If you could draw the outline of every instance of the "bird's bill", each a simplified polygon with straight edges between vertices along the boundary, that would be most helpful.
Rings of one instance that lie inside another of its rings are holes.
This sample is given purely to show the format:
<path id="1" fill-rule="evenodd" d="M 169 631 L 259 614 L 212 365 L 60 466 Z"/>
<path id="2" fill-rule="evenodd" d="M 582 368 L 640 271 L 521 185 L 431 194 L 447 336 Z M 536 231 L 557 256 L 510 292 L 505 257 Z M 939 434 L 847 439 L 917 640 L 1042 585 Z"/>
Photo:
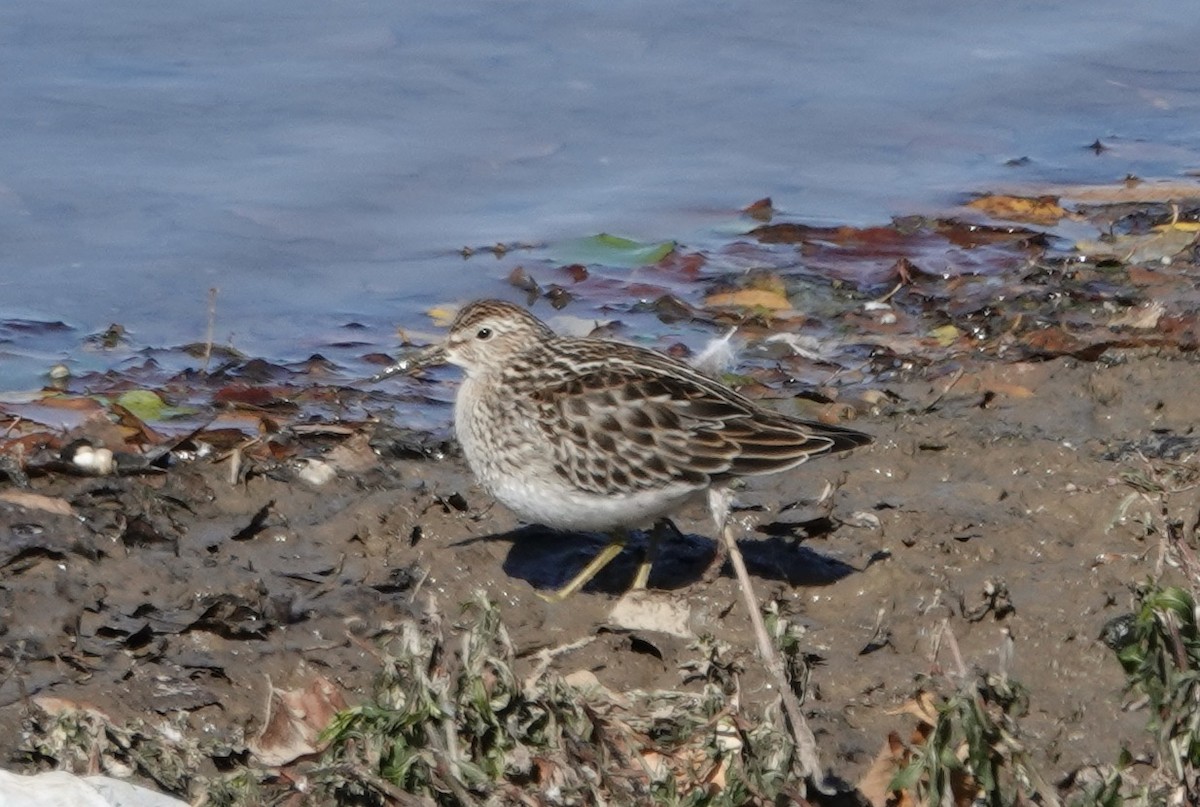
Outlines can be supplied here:
<path id="1" fill-rule="evenodd" d="M 395 363 L 369 379 L 372 384 L 399 374 L 411 374 L 426 368 L 446 363 L 444 347 L 440 344 L 426 348 Z"/>

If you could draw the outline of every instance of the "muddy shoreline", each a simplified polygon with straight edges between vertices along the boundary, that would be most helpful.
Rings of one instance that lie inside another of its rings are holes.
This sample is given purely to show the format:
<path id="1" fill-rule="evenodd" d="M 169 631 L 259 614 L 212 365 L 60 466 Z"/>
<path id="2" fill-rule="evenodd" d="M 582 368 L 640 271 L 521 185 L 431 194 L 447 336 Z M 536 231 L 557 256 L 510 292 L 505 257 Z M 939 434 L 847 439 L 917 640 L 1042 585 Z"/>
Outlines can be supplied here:
<path id="1" fill-rule="evenodd" d="M 117 724 L 133 720 L 170 723 L 238 759 L 261 726 L 269 687 L 303 687 L 314 671 L 334 681 L 350 703 L 367 696 L 379 665 L 370 648 L 414 614 L 416 597 L 432 596 L 448 614 L 481 590 L 496 604 L 525 664 L 542 650 L 592 640 L 553 659 L 555 672 L 590 671 L 611 691 L 680 688 L 689 639 L 611 624 L 610 612 L 632 573 L 641 546 L 636 542 L 583 592 L 564 604 L 545 603 L 534 592 L 559 584 L 604 544 L 602 536 L 564 536 L 521 525 L 479 491 L 460 459 L 399 459 L 403 440 L 385 423 L 345 435 L 309 437 L 304 453 L 334 467 L 324 482 L 304 475 L 303 461 L 264 465 L 231 481 L 230 459 L 182 462 L 161 473 L 103 477 L 41 476 L 18 490 L 43 498 L 0 503 L 5 535 L 0 612 L 7 668 L 0 680 L 0 757 L 16 760 L 34 700 L 49 698 L 97 709 Z M 1124 675 L 1099 636 L 1107 621 L 1130 609 L 1132 584 L 1158 574 L 1159 552 L 1139 524 L 1147 507 L 1120 478 L 1145 463 L 1157 435 L 1194 436 L 1196 355 L 1145 350 L 1111 352 L 1103 363 L 1071 359 L 999 365 L 957 380 L 950 374 L 888 385 L 888 400 L 863 409 L 854 425 L 876 436 L 873 446 L 778 477 L 754 481 L 738 494 L 742 544 L 760 593 L 804 627 L 805 652 L 812 656 L 806 713 L 830 770 L 849 783 L 859 779 L 890 731 L 905 731 L 905 716 L 892 714 L 921 687 L 920 679 L 956 665 L 943 638 L 950 631 L 966 668 L 1006 672 L 1030 689 L 1025 741 L 1052 780 L 1112 759 L 1120 747 L 1146 751 L 1145 714 L 1121 710 Z M 752 711 L 773 697 L 754 661 L 753 641 L 728 569 L 710 586 L 696 583 L 715 547 L 702 511 L 678 518 L 683 537 L 665 545 L 650 587 L 684 609 L 688 630 L 729 643 L 745 660 L 744 706 Z M 836 488 L 828 503 L 813 503 L 826 481 Z M 1194 491 L 1173 504 L 1195 507 Z M 200 770 L 223 762 L 212 755 Z"/>

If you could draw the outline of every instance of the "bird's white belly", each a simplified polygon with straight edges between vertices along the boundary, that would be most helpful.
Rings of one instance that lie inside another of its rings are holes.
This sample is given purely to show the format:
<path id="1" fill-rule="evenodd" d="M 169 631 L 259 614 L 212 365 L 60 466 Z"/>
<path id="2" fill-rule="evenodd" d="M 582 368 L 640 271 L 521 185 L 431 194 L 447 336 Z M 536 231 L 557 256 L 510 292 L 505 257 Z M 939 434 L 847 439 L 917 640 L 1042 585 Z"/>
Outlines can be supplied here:
<path id="1" fill-rule="evenodd" d="M 684 487 L 617 495 L 599 495 L 557 486 L 549 487 L 544 484 L 529 484 L 519 478 L 511 477 L 503 480 L 492 480 L 491 493 L 503 504 L 524 520 L 567 531 L 607 531 L 619 526 L 635 527 L 647 524 L 678 509 L 697 493 L 694 488 Z"/>
<path id="2" fill-rule="evenodd" d="M 480 405 L 485 392 L 476 378 L 468 377 L 460 390 L 455 407 L 455 430 L 465 457 L 483 487 L 523 520 L 566 531 L 607 531 L 619 526 L 635 527 L 645 525 L 676 510 L 698 492 L 695 486 L 679 484 L 657 489 L 607 494 L 592 493 L 575 487 L 555 470 L 552 458 L 553 448 L 544 442 L 543 431 L 535 424 L 504 407 L 488 412 Z"/>

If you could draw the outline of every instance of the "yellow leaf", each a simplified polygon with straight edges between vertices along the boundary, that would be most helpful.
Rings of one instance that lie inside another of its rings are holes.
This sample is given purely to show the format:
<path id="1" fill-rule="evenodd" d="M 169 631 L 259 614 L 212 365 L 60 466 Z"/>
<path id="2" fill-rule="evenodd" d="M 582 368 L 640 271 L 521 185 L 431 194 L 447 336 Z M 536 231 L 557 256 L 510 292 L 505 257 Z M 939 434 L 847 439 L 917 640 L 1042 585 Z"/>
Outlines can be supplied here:
<path id="1" fill-rule="evenodd" d="M 945 325 L 934 329 L 929 333 L 938 343 L 942 347 L 949 347 L 961 336 L 961 332 L 955 325 Z"/>
<path id="2" fill-rule="evenodd" d="M 705 300 L 705 304 L 711 307 L 758 308 L 775 311 L 784 310 L 790 310 L 792 306 L 785 295 L 781 291 L 761 289 L 744 289 L 730 292 L 720 292 L 709 295 Z"/>
<path id="3" fill-rule="evenodd" d="M 1067 215 L 1067 211 L 1058 204 L 1058 198 L 1054 196 L 1026 197 L 997 194 L 989 194 L 969 202 L 968 206 L 977 209 L 994 218 L 1005 220 L 1018 221 L 1047 225 L 1054 224 Z"/>
<path id="4" fill-rule="evenodd" d="M 447 327 L 450 325 L 458 311 L 457 307 L 445 306 L 435 306 L 427 309 L 426 314 L 432 319 L 435 326 L 440 327 Z"/>
<path id="5" fill-rule="evenodd" d="M 1156 231 L 1162 232 L 1170 230 L 1188 232 L 1200 232 L 1200 221 L 1176 221 L 1172 223 L 1156 226 L 1152 229 Z"/>

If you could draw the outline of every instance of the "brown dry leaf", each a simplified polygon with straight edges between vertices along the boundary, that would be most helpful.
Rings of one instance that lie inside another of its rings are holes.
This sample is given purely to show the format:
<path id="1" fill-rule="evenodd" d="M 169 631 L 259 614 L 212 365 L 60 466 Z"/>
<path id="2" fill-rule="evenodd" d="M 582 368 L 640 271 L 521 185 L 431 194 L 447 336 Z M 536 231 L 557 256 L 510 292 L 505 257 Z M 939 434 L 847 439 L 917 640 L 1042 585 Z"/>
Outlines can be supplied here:
<path id="1" fill-rule="evenodd" d="M 1016 399 L 1027 399 L 1035 396 L 1034 390 L 1026 384 L 1017 382 L 1011 379 L 1012 375 L 1023 376 L 1033 375 L 1033 381 L 1038 384 L 1043 380 L 1044 372 L 1029 370 L 1033 366 L 1028 363 L 1020 363 L 1010 366 L 988 366 L 977 371 L 963 374 L 956 383 L 954 388 L 956 392 L 976 393 L 987 392 Z"/>
<path id="2" fill-rule="evenodd" d="M 17 490 L 5 490 L 0 492 L 0 502 L 6 502 L 30 510 L 39 510 L 59 515 L 71 517 L 75 516 L 75 511 L 67 501 L 61 498 L 48 496 Z"/>
<path id="3" fill-rule="evenodd" d="M 1160 203 L 1200 198 L 1200 183 L 1175 180 L 1147 181 L 1128 182 L 1110 185 L 1043 187 L 1034 192 L 1095 204 Z"/>
<path id="4" fill-rule="evenodd" d="M 360 473 L 379 465 L 379 455 L 371 448 L 368 436 L 363 432 L 359 432 L 329 451 L 325 457 L 326 462 L 336 470 L 353 473 Z"/>
<path id="5" fill-rule="evenodd" d="M 800 416 L 806 419 L 810 419 L 833 426 L 842 425 L 858 419 L 858 412 L 851 404 L 832 401 L 828 403 L 812 405 L 798 399 L 797 407 L 800 411 Z"/>
<path id="6" fill-rule="evenodd" d="M 595 673 L 586 669 L 579 669 L 567 674 L 562 677 L 562 682 L 573 688 L 586 692 L 595 692 L 607 697 L 612 694 L 599 680 Z"/>
<path id="7" fill-rule="evenodd" d="M 909 753 L 897 734 L 893 732 L 871 768 L 859 784 L 859 789 L 868 794 L 863 788 L 870 788 L 873 795 L 867 797 L 874 807 L 879 804 L 896 805 L 916 805 L 912 794 L 907 792 L 895 793 L 886 790 L 891 776 L 908 761 Z M 888 710 L 888 714 L 909 714 L 918 718 L 919 724 L 914 730 L 909 743 L 909 748 L 925 745 L 939 717 L 933 693 L 922 690 L 895 710 Z M 957 807 L 971 807 L 979 793 L 978 783 L 968 774 L 962 771 L 953 771 L 951 777 L 952 803 Z M 956 751 L 960 759 L 964 758 L 966 748 L 965 744 Z M 874 800 L 882 792 L 885 801 L 879 802 Z"/>
<path id="8" fill-rule="evenodd" d="M 643 749 L 639 752 L 644 771 L 651 781 L 660 782 L 673 775 L 679 795 L 686 795 L 699 786 L 718 791 L 724 788 L 728 761 L 724 757 L 713 759 L 704 748 L 696 747 L 684 747 L 671 754 L 665 754 L 652 749 Z"/>
<path id="9" fill-rule="evenodd" d="M 114 402 L 110 404 L 110 411 L 116 416 L 118 425 L 122 427 L 127 433 L 126 442 L 131 444 L 148 445 L 160 445 L 167 440 L 166 436 L 151 427 L 127 408 Z"/>
<path id="10" fill-rule="evenodd" d="M 774 214 L 773 204 L 770 196 L 756 201 L 742 210 L 743 214 L 755 220 L 765 222 L 769 222 L 772 218 Z"/>
<path id="11" fill-rule="evenodd" d="M 1040 252 L 1039 239 L 1041 232 L 1013 225 L 987 226 L 956 219 L 942 219 L 935 222 L 936 233 L 944 238 L 952 245 L 968 250 L 973 250 L 983 246 L 993 246 L 1003 248 L 993 256 L 993 261 L 984 261 L 976 271 L 998 260 L 1005 260 L 1011 257 L 1013 251 L 1022 252 L 1031 251 Z M 971 253 L 957 253 L 956 261 L 964 261 Z M 928 263 L 932 256 L 927 248 L 922 262 Z M 941 248 L 935 241 L 928 244 L 934 251 Z M 935 269 L 934 274 L 946 274 L 941 269 Z"/>
<path id="12" fill-rule="evenodd" d="M 897 732 L 890 732 L 883 746 L 870 767 L 857 784 L 857 789 L 873 807 L 915 807 L 917 802 L 912 792 L 891 790 L 890 785 L 896 774 L 909 763 L 911 756 L 910 746 L 920 746 L 925 743 L 937 720 L 938 715 L 934 695 L 927 691 L 922 690 L 899 707 L 886 712 L 892 715 L 908 714 L 917 718 L 919 725 L 913 730 L 909 746 L 904 743 Z"/>
<path id="13" fill-rule="evenodd" d="M 91 413 L 103 413 L 104 405 L 95 399 L 87 397 L 75 397 L 50 394 L 43 398 L 38 402 L 41 406 L 58 409 Z"/>
<path id="14" fill-rule="evenodd" d="M 1038 354 L 1056 357 L 1075 353 L 1083 348 L 1083 343 L 1077 338 L 1059 327 L 1049 326 L 1025 334 L 1022 339 L 1026 347 Z"/>
<path id="15" fill-rule="evenodd" d="M 244 435 L 260 435 L 263 431 L 263 419 L 260 413 L 239 409 L 220 411 L 203 433 L 205 439 L 219 446 L 224 442 L 235 443 L 240 443 Z"/>
<path id="16" fill-rule="evenodd" d="M 1138 306 L 1131 308 L 1110 320 L 1108 324 L 1112 328 L 1121 327 L 1136 329 L 1151 329 L 1156 328 L 1165 311 L 1165 306 L 1160 301 L 1149 301 Z"/>
<path id="17" fill-rule="evenodd" d="M 523 266 L 518 265 L 509 273 L 508 280 L 509 284 L 523 291 L 533 294 L 540 294 L 541 289 L 538 283 L 532 277 Z"/>
<path id="18" fill-rule="evenodd" d="M 893 731 L 888 736 L 883 746 L 870 767 L 856 785 L 857 789 L 873 807 L 915 807 L 916 803 L 912 794 L 907 791 L 894 792 L 889 787 L 896 774 L 908 763 L 910 754 L 897 733 Z"/>
<path id="19" fill-rule="evenodd" d="M 95 414 L 90 416 L 76 428 L 71 429 L 66 436 L 68 441 L 83 440 L 96 447 L 104 447 L 114 451 L 126 449 L 137 435 L 136 431 L 126 426 L 115 423 L 105 414 Z"/>
<path id="20" fill-rule="evenodd" d="M 1092 259 L 1103 258 L 1111 258 L 1126 263 L 1166 262 L 1194 244 L 1197 239 L 1197 233 L 1189 227 L 1167 226 L 1146 234 L 1114 236 L 1111 240 L 1079 241 L 1075 247 L 1078 252 Z"/>
<path id="21" fill-rule="evenodd" d="M 1010 221 L 1016 221 L 1044 225 L 1053 225 L 1067 215 L 1067 211 L 1058 204 L 1058 197 L 1049 195 L 1033 197 L 1029 197 L 999 194 L 989 194 L 969 202 L 967 206 L 980 211 L 993 218 Z"/>
<path id="22" fill-rule="evenodd" d="M 291 406 L 295 392 L 293 388 L 280 385 L 265 385 L 237 382 L 222 387 L 213 394 L 212 401 L 217 404 L 226 404 L 237 407 L 258 409 Z"/>
<path id="23" fill-rule="evenodd" d="M 54 717 L 71 712 L 83 712 L 108 724 L 113 722 L 109 714 L 93 704 L 85 701 L 78 701 L 67 698 L 49 695 L 39 695 L 32 698 L 33 703 L 49 715 Z"/>
<path id="24" fill-rule="evenodd" d="M 838 228 L 816 227 L 790 222 L 774 224 L 768 224 L 755 228 L 749 234 L 763 243 L 802 243 L 812 238 L 832 237 L 839 232 Z"/>
<path id="25" fill-rule="evenodd" d="M 60 432 L 77 428 L 92 418 L 107 418 L 104 405 L 92 398 L 49 395 L 39 400 L 0 403 L 0 410 L 24 422 L 23 429 L 28 430 L 31 423 L 50 427 Z"/>
<path id="26" fill-rule="evenodd" d="M 1142 287 L 1165 287 L 1173 289 L 1187 283 L 1187 277 L 1179 272 L 1169 271 L 1161 271 L 1161 267 L 1157 269 L 1138 266 L 1129 266 L 1127 270 L 1128 280 L 1131 285 Z"/>
<path id="27" fill-rule="evenodd" d="M 19 435 L 6 440 L 0 441 L 0 454 L 8 456 L 20 462 L 24 457 L 31 456 L 39 450 L 58 451 L 63 447 L 64 443 L 60 435 L 46 431 L 44 426 L 30 421 L 18 421 L 8 427 L 7 435 L 15 433 Z"/>
<path id="28" fill-rule="evenodd" d="M 725 307 L 752 309 L 758 308 L 773 311 L 791 310 L 792 305 L 781 291 L 774 290 L 749 288 L 728 292 L 719 292 L 709 295 L 705 300 L 705 306 L 718 308 Z"/>
<path id="29" fill-rule="evenodd" d="M 1179 316 L 1163 317 L 1159 323 L 1159 331 L 1169 339 L 1170 343 L 1189 350 L 1196 350 L 1200 345 L 1200 316 L 1194 313 Z"/>
<path id="30" fill-rule="evenodd" d="M 327 744 L 319 742 L 320 735 L 339 711 L 348 707 L 340 690 L 329 679 L 318 675 L 304 689 L 280 690 L 271 685 L 267 706 L 267 713 L 261 733 L 248 744 L 249 751 L 264 765 L 270 767 L 282 767 L 302 757 L 322 751 Z"/>
<path id="31" fill-rule="evenodd" d="M 885 712 L 890 715 L 909 714 L 915 716 L 925 725 L 931 727 L 936 724 L 938 713 L 934 696 L 931 692 L 920 690 L 916 695 L 903 703 L 900 707 Z"/>
<path id="32" fill-rule="evenodd" d="M 588 279 L 589 273 L 587 267 L 581 264 L 572 264 L 560 268 L 559 271 L 567 276 L 575 283 L 579 283 Z"/>

